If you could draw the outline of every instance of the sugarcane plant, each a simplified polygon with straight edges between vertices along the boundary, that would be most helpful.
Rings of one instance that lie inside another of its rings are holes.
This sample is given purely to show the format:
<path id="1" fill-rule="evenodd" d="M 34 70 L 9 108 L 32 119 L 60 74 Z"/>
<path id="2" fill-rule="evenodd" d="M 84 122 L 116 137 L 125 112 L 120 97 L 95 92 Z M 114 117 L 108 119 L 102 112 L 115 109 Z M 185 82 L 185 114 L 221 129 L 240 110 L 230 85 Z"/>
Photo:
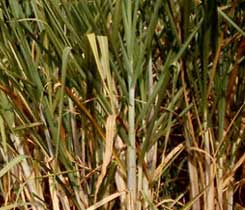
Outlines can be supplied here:
<path id="1" fill-rule="evenodd" d="M 23 1 L 3 0 L 0 4 L 0 158 L 0 209 L 71 210 L 118 209 L 127 210 L 160 209 L 204 210 L 217 209 L 223 210 L 242 209 L 245 204 L 243 200 L 245 156 L 244 152 L 245 126 L 245 89 L 244 52 L 245 46 L 244 9 L 245 1 L 179 0 L 174 1 L 168 0 L 27 0 Z"/>

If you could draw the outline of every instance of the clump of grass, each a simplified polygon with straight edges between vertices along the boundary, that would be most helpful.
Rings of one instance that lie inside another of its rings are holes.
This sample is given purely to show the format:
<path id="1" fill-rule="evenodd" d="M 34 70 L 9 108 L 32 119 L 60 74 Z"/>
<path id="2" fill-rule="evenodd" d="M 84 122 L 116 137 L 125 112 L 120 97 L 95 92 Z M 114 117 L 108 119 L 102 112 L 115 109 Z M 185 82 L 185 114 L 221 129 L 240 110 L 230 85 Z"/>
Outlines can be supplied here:
<path id="1" fill-rule="evenodd" d="M 243 153 L 244 139 L 244 97 L 244 53 L 243 2 L 234 1 L 220 2 L 206 0 L 202 2 L 185 0 L 177 1 L 128 1 L 124 0 L 84 1 L 40 0 L 38 1 L 1 1 L 0 6 L 0 124 L 1 141 L 0 148 L 2 169 L 0 171 L 0 202 L 4 209 L 80 209 L 128 209 L 193 209 L 197 210 L 222 209 L 232 209 L 245 205 L 240 198 L 244 185 L 242 180 L 245 157 Z"/>

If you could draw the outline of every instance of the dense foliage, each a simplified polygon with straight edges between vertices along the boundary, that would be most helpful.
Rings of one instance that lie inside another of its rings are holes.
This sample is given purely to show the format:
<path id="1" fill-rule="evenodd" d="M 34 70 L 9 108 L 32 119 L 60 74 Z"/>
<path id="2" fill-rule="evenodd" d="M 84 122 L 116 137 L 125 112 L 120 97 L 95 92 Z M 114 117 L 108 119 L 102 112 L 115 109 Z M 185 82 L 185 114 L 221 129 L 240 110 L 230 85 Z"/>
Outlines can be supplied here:
<path id="1" fill-rule="evenodd" d="M 69 210 L 74 209 L 125 209 L 129 210 L 154 209 L 184 209 L 203 210 L 218 209 L 223 210 L 242 209 L 244 205 L 245 185 L 244 181 L 245 169 L 244 141 L 245 137 L 245 48 L 244 1 L 184 0 L 33 0 L 1 0 L 0 5 L 0 153 L 1 160 L 0 179 L 0 209 Z"/>

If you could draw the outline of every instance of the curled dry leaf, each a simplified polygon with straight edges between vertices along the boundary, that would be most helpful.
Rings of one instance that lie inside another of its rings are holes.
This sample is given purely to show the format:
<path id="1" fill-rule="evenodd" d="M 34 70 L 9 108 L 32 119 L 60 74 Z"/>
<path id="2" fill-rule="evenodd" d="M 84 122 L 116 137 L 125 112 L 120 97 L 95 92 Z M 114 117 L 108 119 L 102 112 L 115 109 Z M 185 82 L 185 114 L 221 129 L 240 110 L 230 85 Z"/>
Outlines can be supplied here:
<path id="1" fill-rule="evenodd" d="M 116 115 L 109 115 L 106 122 L 106 135 L 105 148 L 103 156 L 103 161 L 102 166 L 101 173 L 96 184 L 95 202 L 96 202 L 98 193 L 103 180 L 106 174 L 108 165 L 110 164 L 113 151 L 113 145 L 114 139 L 116 132 Z"/>

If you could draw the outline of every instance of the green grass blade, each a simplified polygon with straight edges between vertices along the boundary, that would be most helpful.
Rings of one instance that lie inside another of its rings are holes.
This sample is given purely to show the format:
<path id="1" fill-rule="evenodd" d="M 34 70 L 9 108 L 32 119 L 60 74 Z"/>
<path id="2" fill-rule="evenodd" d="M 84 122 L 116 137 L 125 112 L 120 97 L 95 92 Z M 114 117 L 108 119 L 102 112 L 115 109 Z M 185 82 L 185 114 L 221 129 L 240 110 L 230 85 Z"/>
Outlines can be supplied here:
<path id="1" fill-rule="evenodd" d="M 16 157 L 5 165 L 0 171 L 0 177 L 1 177 L 7 173 L 9 171 L 15 166 L 25 159 L 26 159 L 26 156 L 24 155 L 20 155 Z"/>
<path id="2" fill-rule="evenodd" d="M 241 36 L 245 36 L 245 33 L 233 20 L 227 15 L 219 8 L 218 9 L 218 13 L 232 26 L 240 33 L 243 35 Z"/>
<path id="3" fill-rule="evenodd" d="M 61 88 L 60 95 L 59 108 L 58 125 L 56 140 L 56 152 L 55 156 L 57 160 L 59 153 L 60 141 L 61 135 L 60 137 L 61 129 L 63 112 L 64 102 L 64 96 L 66 83 L 67 67 L 69 57 L 71 49 L 71 47 L 66 47 L 63 51 L 62 60 L 61 75 L 62 73 L 61 80 Z"/>

